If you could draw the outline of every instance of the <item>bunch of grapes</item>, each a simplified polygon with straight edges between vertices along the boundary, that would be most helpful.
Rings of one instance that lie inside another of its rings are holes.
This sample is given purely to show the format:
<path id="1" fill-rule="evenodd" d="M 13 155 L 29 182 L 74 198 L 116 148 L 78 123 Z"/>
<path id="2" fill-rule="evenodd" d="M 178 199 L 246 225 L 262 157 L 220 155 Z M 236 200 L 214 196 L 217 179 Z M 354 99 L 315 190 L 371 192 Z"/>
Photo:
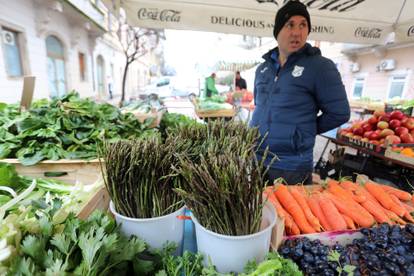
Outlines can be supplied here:
<path id="1" fill-rule="evenodd" d="M 403 275 L 414 276 L 414 224 L 408 224 L 403 228 L 397 225 L 382 224 L 374 228 L 361 228 L 362 238 L 353 240 L 351 244 L 344 246 L 337 244 L 330 247 L 322 244 L 319 240 L 312 241 L 306 238 L 300 238 L 287 240 L 279 249 L 279 253 L 284 257 L 294 260 L 306 275 L 347 275 L 352 271 L 354 276 L 363 275 Z"/>

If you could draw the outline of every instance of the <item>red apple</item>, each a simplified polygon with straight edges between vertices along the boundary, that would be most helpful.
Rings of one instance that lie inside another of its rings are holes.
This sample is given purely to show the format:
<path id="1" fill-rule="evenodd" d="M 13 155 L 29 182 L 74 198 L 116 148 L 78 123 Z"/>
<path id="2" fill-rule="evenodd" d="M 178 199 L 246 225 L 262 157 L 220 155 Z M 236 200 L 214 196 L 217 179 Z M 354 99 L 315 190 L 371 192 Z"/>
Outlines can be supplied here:
<path id="1" fill-rule="evenodd" d="M 364 132 L 363 128 L 361 127 L 357 128 L 356 127 L 353 131 L 354 136 L 355 135 L 362 136 Z"/>
<path id="2" fill-rule="evenodd" d="M 357 122 L 353 124 L 351 128 L 353 129 L 353 130 L 361 127 L 362 126 L 362 122 Z"/>
<path id="3" fill-rule="evenodd" d="M 403 113 L 399 110 L 395 110 L 391 112 L 390 115 L 390 119 L 395 119 L 402 120 L 404 117 L 405 116 L 404 113 Z"/>
<path id="4" fill-rule="evenodd" d="M 379 121 L 377 124 L 377 128 L 380 129 L 385 129 L 389 127 L 389 126 L 388 122 L 384 121 Z"/>
<path id="5" fill-rule="evenodd" d="M 369 143 L 376 145 L 380 145 L 380 142 L 376 140 L 370 140 Z"/>
<path id="6" fill-rule="evenodd" d="M 374 116 L 378 117 L 383 115 L 386 113 L 382 110 L 375 110 L 374 112 Z"/>
<path id="7" fill-rule="evenodd" d="M 341 136 L 345 136 L 348 132 L 349 131 L 344 130 L 340 130 L 339 133 Z"/>
<path id="8" fill-rule="evenodd" d="M 400 137 L 399 137 L 395 135 L 390 135 L 385 138 L 385 142 L 388 144 L 397 144 L 401 143 L 401 141 Z"/>
<path id="9" fill-rule="evenodd" d="M 395 134 L 401 137 L 401 135 L 405 133 L 409 133 L 409 130 L 405 127 L 399 126 L 401 127 L 397 127 L 395 130 Z"/>
<path id="10" fill-rule="evenodd" d="M 381 137 L 383 138 L 388 136 L 390 135 L 394 135 L 394 131 L 390 129 L 383 129 L 380 134 L 380 138 Z"/>
<path id="11" fill-rule="evenodd" d="M 407 133 L 405 133 L 400 136 L 402 142 L 405 143 L 414 143 L 414 138 L 411 134 Z"/>
<path id="12" fill-rule="evenodd" d="M 410 132 L 410 134 L 414 135 L 414 130 L 413 128 Z"/>
<path id="13" fill-rule="evenodd" d="M 406 120 L 408 121 L 405 121 L 404 126 L 408 128 L 409 130 L 414 129 L 414 118 L 411 117 Z"/>
<path id="14" fill-rule="evenodd" d="M 372 131 L 368 131 L 364 133 L 363 135 L 364 136 L 362 137 L 369 138 L 372 133 L 375 133 Z"/>
<path id="15" fill-rule="evenodd" d="M 378 118 L 378 121 L 382 121 L 389 122 L 390 120 L 390 116 L 389 114 L 385 114 L 381 116 Z"/>
<path id="16" fill-rule="evenodd" d="M 372 125 L 368 123 L 364 123 L 362 126 L 362 128 L 364 132 L 371 131 L 373 127 L 372 126 Z"/>
<path id="17" fill-rule="evenodd" d="M 374 132 L 370 134 L 368 138 L 371 140 L 377 140 L 381 137 L 380 136 L 378 133 Z"/>
<path id="18" fill-rule="evenodd" d="M 389 124 L 390 128 L 392 129 L 396 129 L 396 128 L 401 126 L 401 121 L 397 119 L 394 119 L 390 121 Z"/>
<path id="19" fill-rule="evenodd" d="M 369 142 L 369 139 L 365 137 L 360 140 L 364 142 Z"/>
<path id="20" fill-rule="evenodd" d="M 375 116 L 373 116 L 368 119 L 368 123 L 373 124 L 375 124 L 376 125 L 378 121 L 377 117 Z"/>
<path id="21" fill-rule="evenodd" d="M 353 139 L 360 140 L 362 139 L 362 136 L 356 135 L 355 136 L 354 134 Z"/>
<path id="22" fill-rule="evenodd" d="M 409 118 L 410 117 L 404 117 L 401 121 L 401 125 L 405 125 L 405 124 Z"/>
<path id="23" fill-rule="evenodd" d="M 383 129 L 378 129 L 374 131 L 377 135 L 381 135 L 380 134 L 382 130 Z"/>

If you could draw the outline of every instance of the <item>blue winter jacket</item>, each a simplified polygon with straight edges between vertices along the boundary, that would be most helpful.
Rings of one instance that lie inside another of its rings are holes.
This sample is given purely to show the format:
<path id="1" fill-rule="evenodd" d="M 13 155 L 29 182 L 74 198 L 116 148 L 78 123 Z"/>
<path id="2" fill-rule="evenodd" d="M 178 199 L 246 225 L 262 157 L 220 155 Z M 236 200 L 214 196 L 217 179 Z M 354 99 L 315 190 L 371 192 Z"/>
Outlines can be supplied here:
<path id="1" fill-rule="evenodd" d="M 259 128 L 260 134 L 265 138 L 257 157 L 262 158 L 262 151 L 268 146 L 270 151 L 278 156 L 278 160 L 272 164 L 273 168 L 285 170 L 313 170 L 313 150 L 316 135 L 333 129 L 348 121 L 350 117 L 350 109 L 345 90 L 339 73 L 334 63 L 330 60 L 321 56 L 320 50 L 306 43 L 302 49 L 290 55 L 282 68 L 278 64 L 278 48 L 273 49 L 262 57 L 266 60 L 256 70 L 254 89 L 254 98 L 256 106 L 250 124 Z M 265 163 L 268 165 L 271 158 L 269 155 Z"/>

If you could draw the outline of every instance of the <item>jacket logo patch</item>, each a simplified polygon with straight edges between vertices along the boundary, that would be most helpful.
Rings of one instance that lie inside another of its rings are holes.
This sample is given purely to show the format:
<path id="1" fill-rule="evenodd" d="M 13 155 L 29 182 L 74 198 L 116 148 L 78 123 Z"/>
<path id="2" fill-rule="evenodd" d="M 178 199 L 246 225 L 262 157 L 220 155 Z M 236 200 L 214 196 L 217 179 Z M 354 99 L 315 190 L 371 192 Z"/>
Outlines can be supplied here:
<path id="1" fill-rule="evenodd" d="M 297 77 L 301 76 L 304 70 L 304 67 L 295 65 L 294 70 L 293 68 L 292 75 L 293 77 Z"/>
<path id="2" fill-rule="evenodd" d="M 268 68 L 269 67 L 267 67 L 266 67 L 261 70 L 260 71 L 263 75 L 264 71 L 265 73 Z"/>

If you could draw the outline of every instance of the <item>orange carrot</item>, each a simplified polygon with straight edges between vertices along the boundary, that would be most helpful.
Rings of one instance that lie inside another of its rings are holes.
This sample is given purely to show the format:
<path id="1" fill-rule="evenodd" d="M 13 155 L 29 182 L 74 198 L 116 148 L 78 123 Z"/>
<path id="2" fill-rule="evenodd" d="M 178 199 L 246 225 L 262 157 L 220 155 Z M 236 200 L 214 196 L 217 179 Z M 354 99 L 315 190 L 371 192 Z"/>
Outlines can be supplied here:
<path id="1" fill-rule="evenodd" d="M 341 187 L 339 185 L 337 181 L 328 181 L 328 191 L 329 191 L 328 195 L 333 195 L 335 198 L 334 204 L 336 204 L 339 199 L 341 203 L 337 203 L 341 205 L 336 207 L 343 213 L 349 216 L 359 225 L 365 227 L 370 227 L 375 221 L 371 214 L 366 210 L 357 202 L 353 198 L 353 194 L 350 194 L 350 192 L 345 190 Z M 351 213 L 349 209 L 346 214 L 341 210 L 346 208 L 354 210 Z M 364 196 L 366 201 L 366 195 L 364 195 L 363 190 L 359 192 Z M 344 204 L 345 202 L 345 206 L 344 208 Z"/>
<path id="2" fill-rule="evenodd" d="M 291 234 L 296 233 L 298 233 L 294 235 L 300 234 L 300 231 L 295 231 L 299 228 L 295 225 L 294 227 L 294 222 L 291 216 L 283 208 L 277 199 L 273 191 L 273 187 L 272 186 L 268 187 L 267 187 L 263 193 L 264 197 L 268 197 L 266 198 L 271 202 L 274 207 L 276 211 L 278 216 L 284 221 L 285 227 L 286 232 Z M 293 228 L 296 226 L 294 230 Z"/>
<path id="3" fill-rule="evenodd" d="M 369 200 L 364 201 L 366 202 L 361 203 L 362 207 L 363 207 L 374 217 L 377 222 L 382 223 L 389 222 L 389 218 L 384 210 L 381 206 L 376 205 L 373 201 Z"/>
<path id="4" fill-rule="evenodd" d="M 397 215 L 392 211 L 387 209 L 385 209 L 385 210 L 387 214 L 390 218 L 390 220 L 401 225 L 405 225 L 407 223 L 403 220 Z"/>
<path id="5" fill-rule="evenodd" d="M 378 222 L 377 216 L 378 218 L 378 214 L 376 214 L 374 215 L 371 211 L 375 210 L 373 209 L 370 208 L 370 204 L 374 204 L 375 208 L 379 210 L 380 210 L 379 219 L 382 220 L 381 217 L 384 214 L 388 217 L 387 213 L 385 211 L 386 209 L 378 202 L 376 198 L 369 193 L 363 186 L 359 186 L 359 192 L 365 196 L 370 202 L 367 207 L 363 206 L 368 211 L 377 219 Z"/>
<path id="6" fill-rule="evenodd" d="M 365 201 L 367 199 L 365 195 L 360 191 L 361 187 L 357 184 L 351 181 L 341 181 L 340 184 L 341 187 L 349 191 L 352 197 L 356 202 L 361 203 Z"/>
<path id="7" fill-rule="evenodd" d="M 299 235 L 301 233 L 299 228 L 295 222 L 294 221 L 290 214 L 287 213 L 287 217 L 289 222 L 291 223 L 291 227 L 288 232 L 289 232 L 290 235 Z"/>
<path id="8" fill-rule="evenodd" d="M 412 198 L 411 194 L 407 192 L 401 190 L 387 185 L 381 185 L 381 186 L 387 193 L 392 194 L 398 197 L 400 200 L 407 201 L 411 200 Z"/>
<path id="9" fill-rule="evenodd" d="M 414 207 L 406 203 L 402 202 L 401 202 L 404 208 L 410 213 L 414 212 Z"/>
<path id="10" fill-rule="evenodd" d="M 394 202 L 388 193 L 386 193 L 384 189 L 382 189 L 381 185 L 371 182 L 365 182 L 365 187 L 368 191 L 370 193 L 387 209 L 392 211 L 398 215 L 400 217 L 404 215 L 405 209 L 400 206 Z"/>
<path id="11" fill-rule="evenodd" d="M 329 193 L 325 193 L 326 196 L 331 199 L 334 204 L 338 210 L 342 213 L 347 215 L 348 216 L 356 223 L 360 226 L 365 227 L 371 227 L 375 222 L 375 220 L 371 214 L 360 205 L 356 202 L 352 203 L 346 200 L 342 200 L 335 196 Z"/>
<path id="12" fill-rule="evenodd" d="M 332 230 L 345 230 L 347 227 L 346 223 L 344 219 L 341 215 L 338 210 L 332 202 L 328 197 L 321 197 L 319 201 L 320 206 Z"/>
<path id="13" fill-rule="evenodd" d="M 297 202 L 302 209 L 308 221 L 314 229 L 318 232 L 320 232 L 320 223 L 318 219 L 313 215 L 304 195 L 304 194 L 301 193 L 297 187 L 291 187 L 290 192 Z"/>
<path id="14" fill-rule="evenodd" d="M 317 195 L 313 195 L 307 198 L 308 204 L 312 212 L 318 219 L 324 231 L 330 231 L 332 230 L 323 212 L 322 211 L 318 202 Z"/>
<path id="15" fill-rule="evenodd" d="M 340 186 L 338 181 L 334 180 L 329 180 L 327 184 L 328 186 L 328 190 L 330 193 L 343 200 L 346 200 L 350 202 L 356 202 L 354 199 L 354 197 L 351 191 L 345 189 Z"/>
<path id="16" fill-rule="evenodd" d="M 356 227 L 353 220 L 348 216 L 344 214 L 341 214 L 344 219 L 346 223 L 348 228 L 351 229 L 355 230 L 356 228 Z"/>
<path id="17" fill-rule="evenodd" d="M 299 228 L 303 233 L 307 234 L 316 232 L 314 228 L 309 224 L 301 208 L 297 202 L 291 194 L 286 186 L 282 184 L 279 184 L 276 189 L 275 194 L 277 198 L 281 204 L 285 209 L 292 217 Z"/>
<path id="18" fill-rule="evenodd" d="M 390 196 L 395 203 L 399 205 L 403 208 L 405 209 L 404 216 L 404 218 L 408 221 L 412 223 L 414 222 L 414 218 L 411 215 L 402 204 L 402 203 L 396 195 L 392 194 L 390 194 Z"/>

